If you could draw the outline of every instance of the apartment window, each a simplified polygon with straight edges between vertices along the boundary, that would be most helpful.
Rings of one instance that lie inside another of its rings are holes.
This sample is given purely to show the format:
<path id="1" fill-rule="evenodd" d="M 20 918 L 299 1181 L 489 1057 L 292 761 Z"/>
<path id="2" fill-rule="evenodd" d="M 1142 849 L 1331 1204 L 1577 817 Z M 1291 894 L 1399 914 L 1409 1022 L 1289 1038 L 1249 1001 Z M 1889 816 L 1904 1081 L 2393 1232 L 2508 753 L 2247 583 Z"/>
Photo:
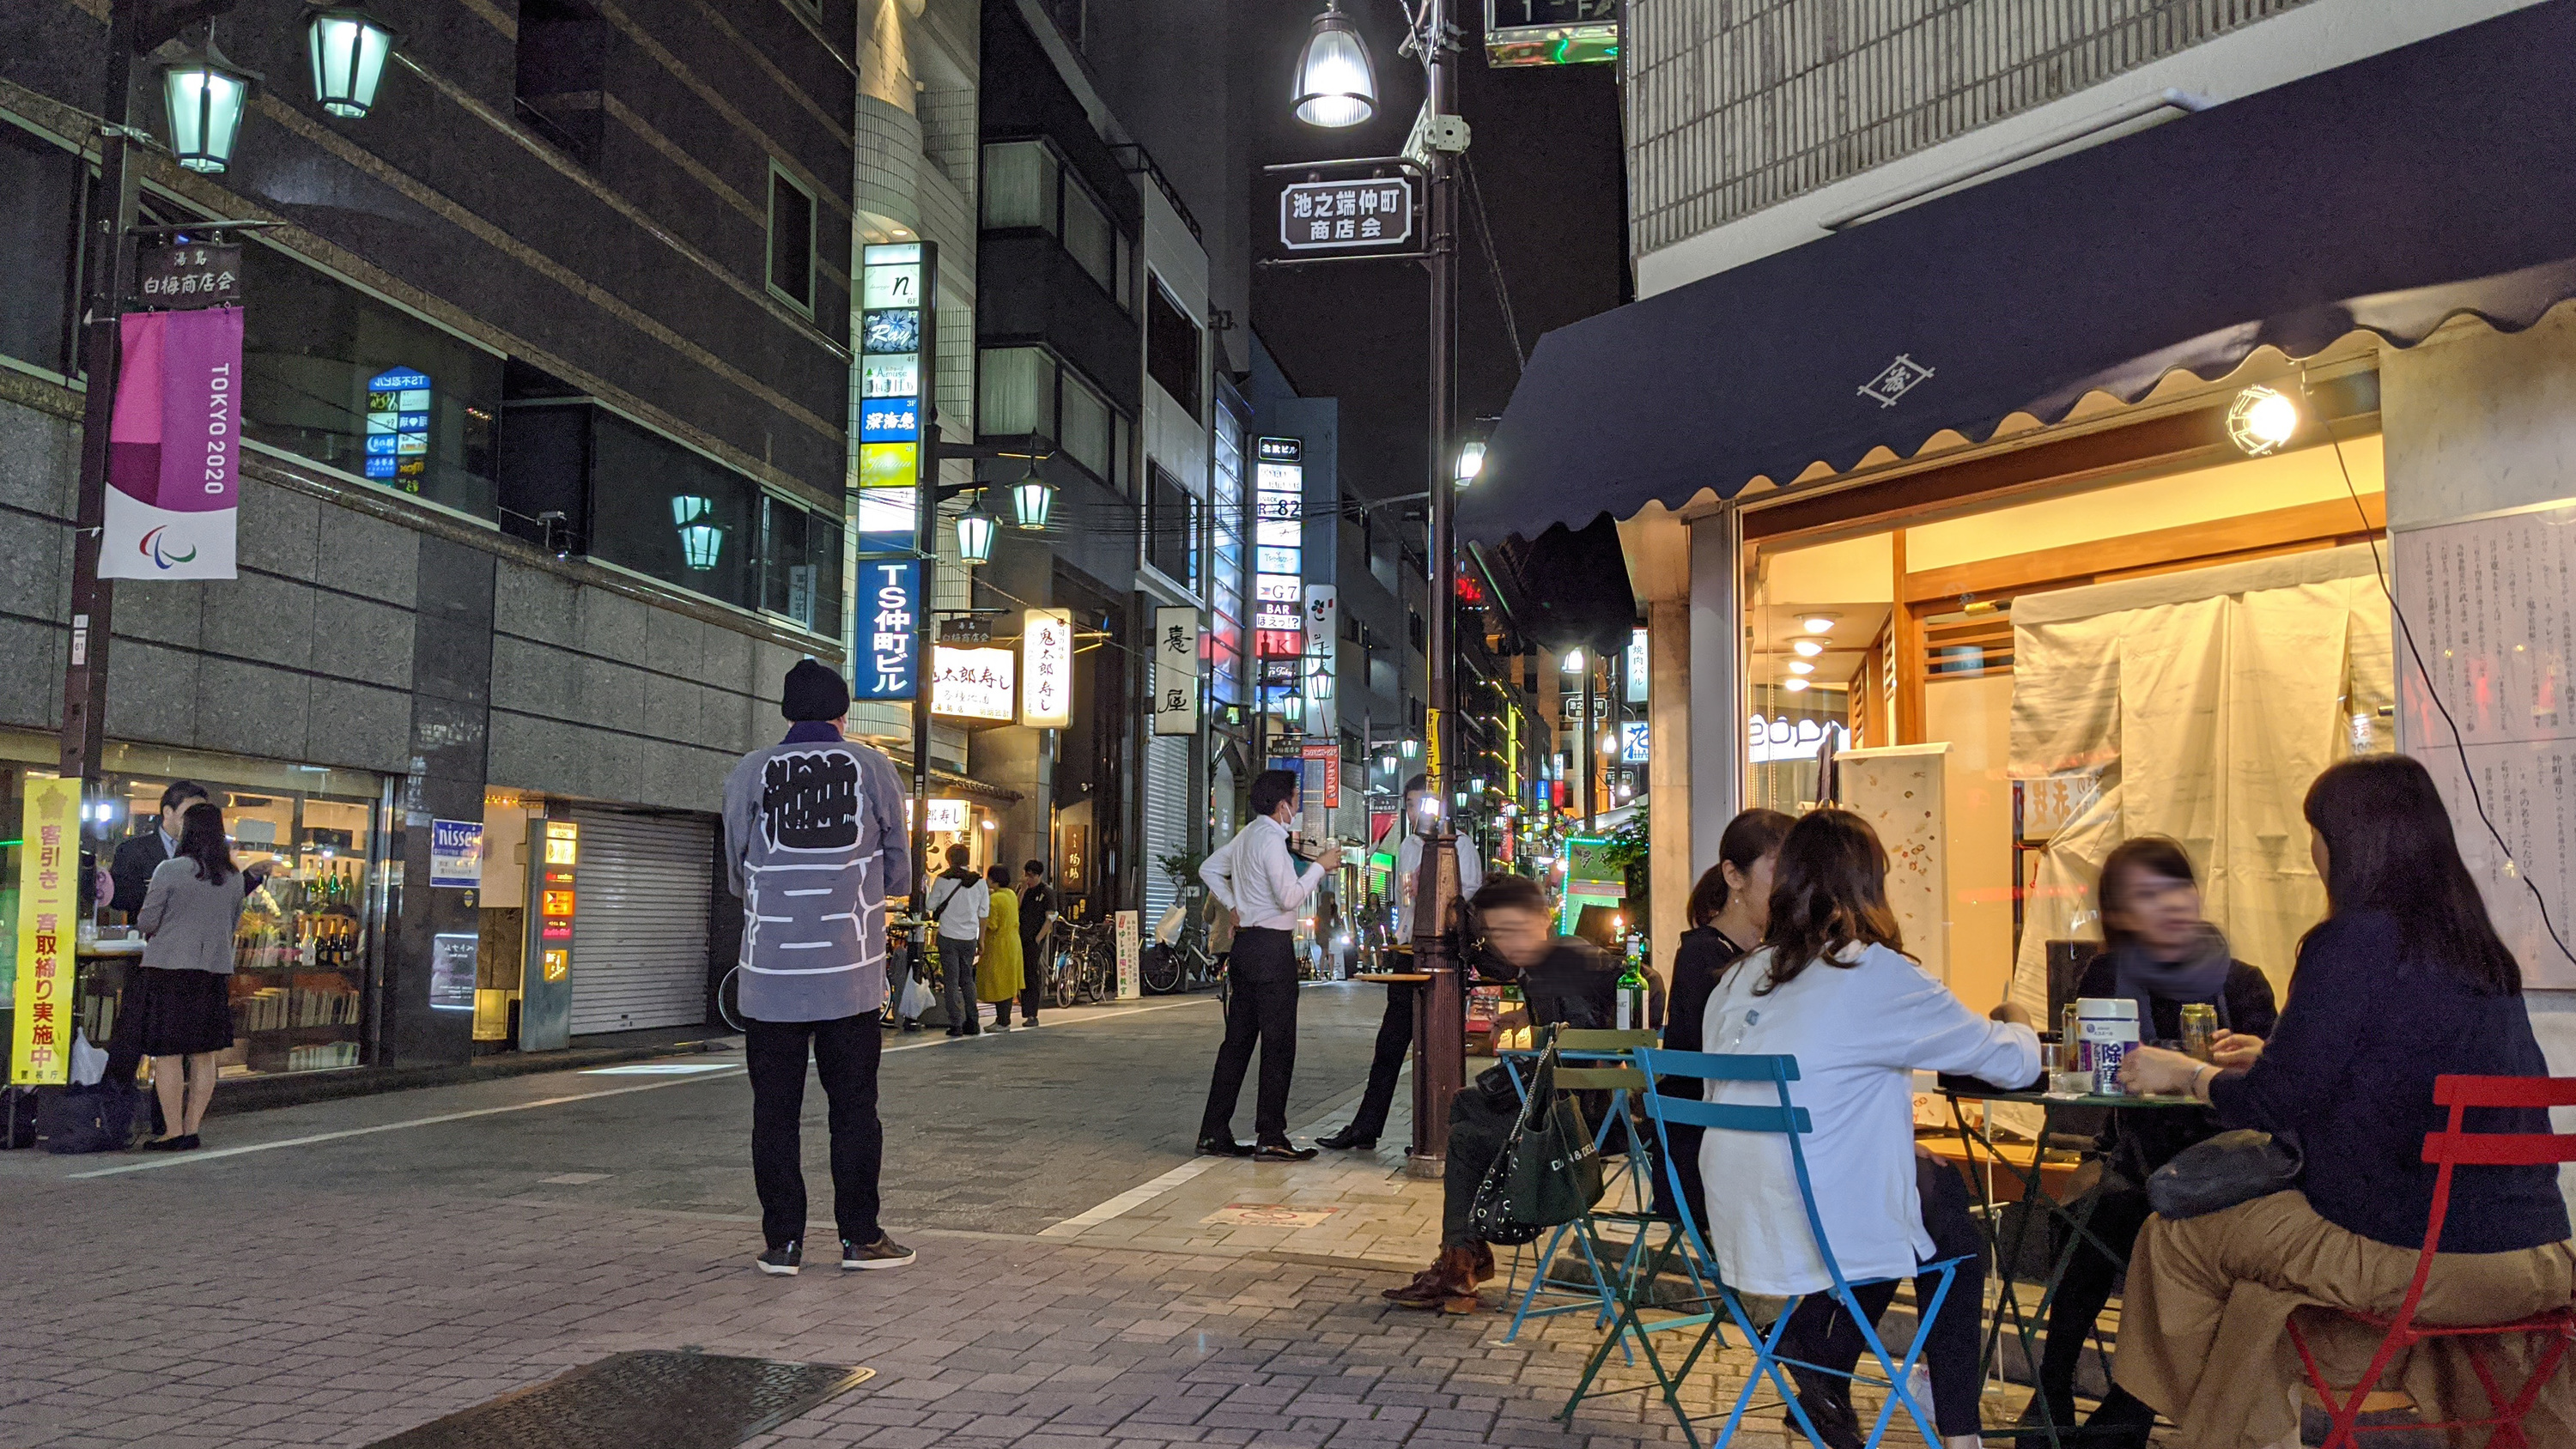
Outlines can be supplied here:
<path id="1" fill-rule="evenodd" d="M 76 212 L 83 168 L 74 153 L 44 141 L 15 126 L 0 124 L 0 194 L 19 196 L 20 203 L 0 210 L 0 267 L 12 281 L 0 291 L 0 353 L 64 376 L 72 372 L 69 323 L 76 293 L 73 248 L 66 219 Z"/>
<path id="2" fill-rule="evenodd" d="M 770 174 L 768 290 L 810 315 L 813 305 L 815 238 L 815 202 L 812 194 L 773 161 Z"/>
<path id="3" fill-rule="evenodd" d="M 1062 241 L 1066 250 L 1101 287 L 1115 296 L 1119 296 L 1119 279 L 1117 233 L 1104 211 L 1079 184 L 1068 181 L 1063 187 L 1063 224 Z"/>
<path id="4" fill-rule="evenodd" d="M 1147 373 L 1195 419 L 1201 417 L 1201 330 L 1156 277 L 1147 292 Z"/>
<path id="5" fill-rule="evenodd" d="M 1113 426 L 1113 411 L 1108 403 L 1087 385 L 1069 374 L 1063 376 L 1060 395 L 1061 449 L 1066 456 L 1113 486 L 1117 485 L 1118 439 Z"/>
<path id="6" fill-rule="evenodd" d="M 503 392 L 503 359 L 266 244 L 244 247 L 244 292 L 258 300 L 244 310 L 243 433 L 248 439 L 480 517 L 494 516 L 497 423 Z"/>
<path id="7" fill-rule="evenodd" d="M 1147 561 L 1165 576 L 1195 591 L 1199 583 L 1197 576 L 1198 553 L 1196 500 L 1177 479 L 1158 463 L 1149 463 L 1146 517 Z"/>
<path id="8" fill-rule="evenodd" d="M 517 120 L 535 134 L 587 166 L 597 166 L 603 134 L 603 91 L 610 32 L 603 18 L 583 0 L 521 0 L 518 7 L 513 109 Z"/>
<path id="9" fill-rule="evenodd" d="M 1034 434 L 1055 438 L 1058 432 L 1055 405 L 1055 362 L 1043 349 L 1029 347 L 986 349 L 979 353 L 977 394 L 978 432 L 984 435 L 1011 435 Z"/>
<path id="10" fill-rule="evenodd" d="M 1057 230 L 1056 212 L 1060 167 L 1052 151 L 1040 142 L 991 143 L 983 148 L 982 227 L 995 230 L 1034 228 L 1053 233 Z"/>

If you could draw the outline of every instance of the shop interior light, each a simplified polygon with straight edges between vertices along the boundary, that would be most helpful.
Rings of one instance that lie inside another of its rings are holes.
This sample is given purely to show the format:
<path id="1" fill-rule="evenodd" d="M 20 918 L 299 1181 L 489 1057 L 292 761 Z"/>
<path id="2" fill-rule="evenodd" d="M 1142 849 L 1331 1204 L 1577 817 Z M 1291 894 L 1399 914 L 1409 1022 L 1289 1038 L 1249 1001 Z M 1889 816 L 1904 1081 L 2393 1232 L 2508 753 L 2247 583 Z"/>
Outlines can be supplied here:
<path id="1" fill-rule="evenodd" d="M 1033 531 L 1042 530 L 1047 527 L 1056 493 L 1055 487 L 1041 476 L 1036 464 L 1032 463 L 1027 471 L 1011 489 L 1015 522 L 1021 529 Z"/>
<path id="2" fill-rule="evenodd" d="M 183 169 L 218 175 L 228 168 L 248 101 L 259 80 L 258 74 L 233 65 L 214 47 L 210 33 L 203 51 L 181 51 L 160 66 L 171 151 Z"/>
<path id="3" fill-rule="evenodd" d="M 372 106 L 384 66 L 398 40 L 398 35 L 360 6 L 338 6 L 313 10 L 307 20 L 308 49 L 316 98 L 332 115 L 353 119 L 365 117 Z"/>
<path id="4" fill-rule="evenodd" d="M 2225 423 L 2232 441 L 2249 456 L 2262 456 L 2277 450 L 2295 436 L 2301 420 L 2297 404 L 2289 397 L 2269 387 L 2258 385 L 2245 388 L 2229 406 Z"/>
<path id="5" fill-rule="evenodd" d="M 984 508 L 979 494 L 977 501 L 955 519 L 960 558 L 969 566 L 987 563 L 991 558 L 997 521 Z"/>
<path id="6" fill-rule="evenodd" d="M 1420 742 L 1414 739 L 1408 739 L 1403 742 L 1402 752 L 1404 757 L 1408 759 L 1414 758 L 1419 754 Z"/>
<path id="7" fill-rule="evenodd" d="M 1569 673 L 1580 672 L 1585 666 L 1585 658 L 1582 650 L 1578 648 L 1567 652 L 1562 658 L 1561 665 L 1563 671 Z"/>
<path id="8" fill-rule="evenodd" d="M 1298 61 L 1293 110 L 1299 120 L 1324 128 L 1348 127 L 1369 120 L 1376 107 L 1373 66 L 1365 43 L 1351 19 L 1340 11 L 1337 0 L 1328 0 L 1327 10 L 1316 18 Z"/>
<path id="9" fill-rule="evenodd" d="M 1802 622 L 1802 626 L 1809 634 L 1823 634 L 1831 631 L 1836 621 L 1836 616 L 1828 614 L 1808 615 Z"/>
<path id="10" fill-rule="evenodd" d="M 1812 658 L 1822 654 L 1826 648 L 1820 641 L 1802 638 L 1793 642 L 1791 646 L 1794 653 L 1804 658 Z"/>
<path id="11" fill-rule="evenodd" d="M 1810 688 L 1810 681 L 1802 677 L 1793 677 L 1784 681 L 1782 687 L 1791 692 L 1799 692 Z"/>
<path id="12" fill-rule="evenodd" d="M 1787 669 L 1794 675 L 1804 676 L 1812 674 L 1816 667 L 1813 663 L 1803 659 L 1794 659 L 1787 662 Z"/>

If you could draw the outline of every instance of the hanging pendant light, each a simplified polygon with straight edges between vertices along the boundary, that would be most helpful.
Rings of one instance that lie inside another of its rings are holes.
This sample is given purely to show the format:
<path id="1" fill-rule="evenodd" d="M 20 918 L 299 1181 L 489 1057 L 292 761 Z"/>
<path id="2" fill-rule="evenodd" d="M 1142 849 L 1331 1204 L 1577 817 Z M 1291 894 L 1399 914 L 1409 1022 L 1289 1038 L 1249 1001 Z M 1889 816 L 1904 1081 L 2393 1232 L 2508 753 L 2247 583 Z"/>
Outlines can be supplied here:
<path id="1" fill-rule="evenodd" d="M 1355 25 L 1339 9 L 1338 0 L 1328 0 L 1327 10 L 1315 19 L 1310 36 L 1300 54 L 1292 106 L 1298 120 L 1326 128 L 1348 127 L 1369 120 L 1377 106 L 1373 68 L 1366 45 Z"/>
<path id="2" fill-rule="evenodd" d="M 1036 465 L 1032 464 L 1021 480 L 1011 488 L 1016 525 L 1024 530 L 1037 531 L 1047 528 L 1056 491 L 1055 486 L 1042 477 Z"/>
<path id="3" fill-rule="evenodd" d="M 956 526 L 960 557 L 968 566 L 984 564 L 990 560 L 998 521 L 985 509 L 979 492 L 977 501 L 957 517 Z"/>
<path id="4" fill-rule="evenodd" d="M 352 119 L 365 117 L 372 106 L 384 66 L 400 36 L 364 9 L 356 6 L 335 6 L 310 11 L 307 21 L 307 39 L 316 99 L 331 114 Z"/>
<path id="5" fill-rule="evenodd" d="M 181 167 L 206 174 L 219 174 L 228 169 L 248 100 L 261 77 L 231 63 L 214 47 L 210 34 L 204 50 L 182 50 L 160 65 L 171 150 Z"/>

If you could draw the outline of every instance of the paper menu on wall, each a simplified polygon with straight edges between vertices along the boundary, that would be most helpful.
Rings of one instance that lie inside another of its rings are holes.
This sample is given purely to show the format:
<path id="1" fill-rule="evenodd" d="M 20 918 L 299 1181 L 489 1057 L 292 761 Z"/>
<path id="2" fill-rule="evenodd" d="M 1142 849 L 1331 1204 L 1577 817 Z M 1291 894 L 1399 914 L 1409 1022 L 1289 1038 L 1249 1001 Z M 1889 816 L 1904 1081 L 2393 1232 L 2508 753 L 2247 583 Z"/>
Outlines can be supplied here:
<path id="1" fill-rule="evenodd" d="M 2461 852 L 2484 892 L 2491 915 L 2532 987 L 2576 990 L 2576 962 L 2559 943 L 2576 944 L 2576 703 L 2568 694 L 2576 661 L 2576 502 L 2400 531 L 2392 539 L 2392 572 L 2406 627 L 2399 635 L 2399 747 L 2426 764 L 2448 799 Z"/>
<path id="2" fill-rule="evenodd" d="M 1949 981 L 1945 788 L 1947 742 L 1848 750 L 1836 757 L 1842 807 L 1862 816 L 1874 828 L 1890 858 L 1885 890 L 1907 949 L 1934 978 Z"/>

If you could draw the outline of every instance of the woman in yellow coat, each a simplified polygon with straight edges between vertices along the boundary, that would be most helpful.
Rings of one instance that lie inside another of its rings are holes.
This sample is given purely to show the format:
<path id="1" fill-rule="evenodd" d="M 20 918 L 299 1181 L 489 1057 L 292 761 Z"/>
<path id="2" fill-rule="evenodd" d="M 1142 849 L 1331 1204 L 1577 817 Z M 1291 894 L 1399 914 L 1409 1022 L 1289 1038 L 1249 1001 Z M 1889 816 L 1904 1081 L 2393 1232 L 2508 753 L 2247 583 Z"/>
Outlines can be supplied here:
<path id="1" fill-rule="evenodd" d="M 995 1031 L 1009 1030 L 1012 1003 L 1024 986 L 1023 950 L 1018 926 L 1019 903 L 1005 867 L 997 863 L 988 870 L 991 904 L 984 928 L 976 974 L 978 999 L 996 1004 Z"/>

